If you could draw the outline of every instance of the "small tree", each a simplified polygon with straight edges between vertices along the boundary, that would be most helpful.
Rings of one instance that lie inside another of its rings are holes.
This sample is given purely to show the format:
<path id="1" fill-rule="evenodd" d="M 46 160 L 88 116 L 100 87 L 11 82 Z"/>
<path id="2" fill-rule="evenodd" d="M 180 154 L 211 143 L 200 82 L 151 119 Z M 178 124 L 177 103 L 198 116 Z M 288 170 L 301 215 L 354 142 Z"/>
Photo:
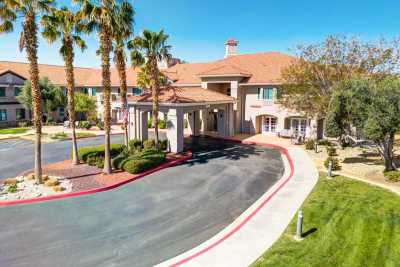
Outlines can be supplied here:
<path id="1" fill-rule="evenodd" d="M 97 118 L 96 105 L 96 101 L 94 97 L 88 95 L 83 93 L 78 92 L 74 94 L 75 101 L 75 112 L 83 113 L 86 114 L 88 119 L 90 120 L 94 120 Z"/>
<path id="2" fill-rule="evenodd" d="M 41 98 L 41 104 L 43 112 L 46 116 L 48 121 L 51 116 L 51 113 L 60 107 L 65 107 L 67 102 L 65 94 L 61 88 L 52 84 L 50 80 L 46 77 L 39 79 L 39 86 Z M 19 102 L 24 105 L 26 109 L 32 110 L 32 97 L 31 82 L 27 80 L 22 88 L 20 95 L 16 97 Z"/>
<path id="3" fill-rule="evenodd" d="M 338 137 L 343 134 L 349 134 L 349 130 L 351 126 L 356 127 L 361 130 L 365 137 L 371 140 L 376 144 L 380 154 L 384 160 L 385 167 L 385 171 L 395 170 L 393 147 L 395 138 L 395 133 L 400 130 L 400 79 L 396 77 L 388 77 L 381 80 L 367 79 L 354 79 L 337 84 L 336 91 L 331 100 L 328 109 L 326 135 L 333 137 Z"/>
<path id="4" fill-rule="evenodd" d="M 376 77 L 385 76 L 396 71 L 400 63 L 400 46 L 398 40 L 390 41 L 383 39 L 378 42 L 363 42 L 356 38 L 348 38 L 344 37 L 330 36 L 324 42 L 308 45 L 300 45 L 295 48 L 294 53 L 296 57 L 290 65 L 282 71 L 283 83 L 280 91 L 283 96 L 280 99 L 281 104 L 288 108 L 305 114 L 306 116 L 318 119 L 326 117 L 326 109 L 336 88 L 336 84 L 360 75 L 368 75 Z"/>

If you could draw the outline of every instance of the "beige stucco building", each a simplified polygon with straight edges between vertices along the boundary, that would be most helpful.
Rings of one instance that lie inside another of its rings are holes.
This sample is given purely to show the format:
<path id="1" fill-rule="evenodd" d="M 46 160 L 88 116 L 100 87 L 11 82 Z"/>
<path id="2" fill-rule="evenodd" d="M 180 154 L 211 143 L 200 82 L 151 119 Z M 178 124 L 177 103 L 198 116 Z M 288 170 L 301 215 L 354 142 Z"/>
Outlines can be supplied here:
<path id="1" fill-rule="evenodd" d="M 285 136 L 285 137 L 300 136 L 319 138 L 323 138 L 323 121 L 318 122 L 303 116 L 297 112 L 286 109 L 280 105 L 278 99 L 280 87 L 282 80 L 281 74 L 283 69 L 290 65 L 296 59 L 291 56 L 276 52 L 248 54 L 241 54 L 237 52 L 238 42 L 234 40 L 228 40 L 225 44 L 225 56 L 220 60 L 204 63 L 181 64 L 179 60 L 174 61 L 174 66 L 166 68 L 163 64 L 162 72 L 168 77 L 169 87 L 165 88 L 167 95 L 171 92 L 180 92 L 180 100 L 164 98 L 160 110 L 163 114 L 169 114 L 168 120 L 174 116 L 171 110 L 175 109 L 180 118 L 180 111 L 189 121 L 192 116 L 196 117 L 195 125 L 199 124 L 198 129 L 204 132 L 215 132 L 225 135 L 231 135 L 240 133 Z M 22 63 L 0 61 L 0 126 L 4 119 L 12 124 L 22 118 L 29 119 L 29 111 L 22 112 L 22 107 L 15 99 L 15 92 L 29 76 L 28 64 Z M 96 98 L 98 117 L 102 119 L 103 105 L 101 70 L 92 68 L 75 68 L 76 89 Z M 117 123 L 122 121 L 121 105 L 119 91 L 119 78 L 116 69 L 111 69 L 111 80 L 112 122 Z M 39 64 L 40 77 L 48 77 L 54 84 L 66 87 L 64 67 Z M 130 119 L 138 124 L 145 116 L 149 117 L 149 104 L 143 99 L 131 97 L 129 103 L 136 115 Z M 140 95 L 141 91 L 137 86 L 137 70 L 128 67 L 127 72 L 128 96 Z M 217 104 L 209 99 L 209 92 L 218 93 L 213 96 L 220 100 L 225 96 L 230 97 L 228 102 Z M 145 130 L 135 125 L 131 137 L 146 137 Z M 228 127 L 232 130 L 221 130 Z M 185 99 L 185 103 L 181 103 L 181 99 Z M 60 120 L 65 119 L 60 116 Z M 7 114 L 4 116 L 5 109 Z"/>

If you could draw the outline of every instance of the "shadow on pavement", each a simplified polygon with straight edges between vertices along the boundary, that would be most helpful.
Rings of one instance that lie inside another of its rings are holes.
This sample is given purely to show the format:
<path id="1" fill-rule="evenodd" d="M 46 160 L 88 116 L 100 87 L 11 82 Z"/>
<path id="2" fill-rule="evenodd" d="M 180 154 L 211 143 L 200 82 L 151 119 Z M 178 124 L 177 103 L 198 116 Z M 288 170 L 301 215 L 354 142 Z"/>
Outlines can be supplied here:
<path id="1" fill-rule="evenodd" d="M 247 158 L 251 155 L 259 155 L 266 150 L 255 146 L 246 145 L 231 141 L 223 140 L 201 136 L 202 137 L 195 137 L 185 138 L 185 150 L 190 150 L 193 154 L 193 158 L 185 163 L 186 165 L 203 164 L 207 163 L 210 159 L 222 158 L 232 160 L 238 160 L 242 158 Z"/>

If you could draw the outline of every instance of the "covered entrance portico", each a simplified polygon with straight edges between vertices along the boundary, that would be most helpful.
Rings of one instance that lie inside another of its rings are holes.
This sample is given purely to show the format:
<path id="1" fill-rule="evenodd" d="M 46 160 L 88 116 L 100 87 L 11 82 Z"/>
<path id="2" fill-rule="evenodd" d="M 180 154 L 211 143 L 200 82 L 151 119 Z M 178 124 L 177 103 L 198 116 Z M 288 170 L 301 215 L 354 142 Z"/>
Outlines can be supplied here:
<path id="1" fill-rule="evenodd" d="M 185 114 L 187 114 L 188 125 L 191 135 L 196 136 L 210 130 L 216 130 L 219 136 L 234 136 L 234 114 L 233 110 L 234 98 L 213 91 L 195 87 L 190 87 L 186 88 L 180 87 L 170 87 L 161 89 L 159 99 L 159 112 L 167 114 L 167 137 L 170 151 L 175 153 L 182 152 L 184 147 L 184 126 Z M 147 121 L 152 108 L 151 93 L 145 93 L 139 96 L 133 96 L 128 99 L 129 111 L 129 139 L 139 139 L 144 140 L 148 139 L 148 132 Z M 211 120 L 213 127 L 210 127 Z"/>

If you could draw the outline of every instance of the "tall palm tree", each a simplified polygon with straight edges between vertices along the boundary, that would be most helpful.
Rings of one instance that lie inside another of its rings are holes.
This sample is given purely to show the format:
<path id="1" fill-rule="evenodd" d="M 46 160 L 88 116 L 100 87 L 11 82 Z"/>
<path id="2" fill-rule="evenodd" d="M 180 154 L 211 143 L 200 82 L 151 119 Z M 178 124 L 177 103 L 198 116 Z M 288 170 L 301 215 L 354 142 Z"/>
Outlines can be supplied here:
<path id="1" fill-rule="evenodd" d="M 126 60 L 125 51 L 126 43 L 133 33 L 134 11 L 132 5 L 125 0 L 116 8 L 116 18 L 117 22 L 114 26 L 113 30 L 114 52 L 114 61 L 116 65 L 119 75 L 120 85 L 121 105 L 124 119 L 123 121 L 124 135 L 124 139 L 125 145 L 128 145 L 128 135 L 127 124 L 128 120 L 127 107 L 127 92 L 126 69 Z"/>
<path id="2" fill-rule="evenodd" d="M 48 15 L 42 17 L 42 21 L 43 30 L 42 34 L 51 44 L 57 40 L 61 40 L 61 46 L 59 51 L 64 60 L 67 85 L 68 107 L 69 120 L 72 131 L 72 162 L 75 166 L 79 163 L 75 127 L 75 113 L 74 92 L 75 88 L 74 69 L 73 63 L 74 57 L 74 44 L 82 50 L 86 49 L 86 44 L 80 37 L 80 35 L 85 28 L 85 25 L 78 18 L 75 13 L 69 11 L 67 7 L 63 7 L 60 9 L 54 10 Z"/>
<path id="3" fill-rule="evenodd" d="M 149 76 L 149 80 L 152 93 L 152 123 L 155 130 L 155 137 L 156 145 L 158 146 L 159 137 L 158 130 L 158 121 L 159 101 L 158 103 L 160 84 L 160 76 L 161 74 L 158 68 L 158 61 L 165 60 L 169 60 L 171 57 L 170 51 L 172 46 L 166 44 L 167 40 L 169 36 L 165 34 L 163 30 L 159 32 L 153 32 L 148 30 L 144 30 L 141 36 L 137 36 L 132 40 L 128 42 L 128 48 L 131 49 L 131 61 L 134 66 L 141 66 L 145 68 Z"/>
<path id="4" fill-rule="evenodd" d="M 104 107 L 103 106 L 104 113 L 105 145 L 104 167 L 103 172 L 106 174 L 110 174 L 112 170 L 111 166 L 110 147 L 111 110 L 110 95 L 111 86 L 110 73 L 110 54 L 112 50 L 112 44 L 113 28 L 117 21 L 116 11 L 118 6 L 115 0 L 101 0 L 97 1 L 85 0 L 74 0 L 80 4 L 80 10 L 78 13 L 78 18 L 86 21 L 89 31 L 95 30 L 98 33 L 100 41 L 100 47 L 99 51 L 101 56 L 102 66 L 102 80 Z"/>
<path id="5" fill-rule="evenodd" d="M 35 152 L 34 156 L 35 160 L 34 174 L 37 183 L 42 183 L 41 148 L 41 126 L 41 94 L 39 86 L 39 73 L 37 55 L 38 42 L 37 37 L 38 26 L 36 20 L 41 14 L 49 12 L 53 3 L 53 0 L 2 0 L 0 3 L 0 33 L 5 33 L 12 32 L 14 28 L 14 23 L 20 16 L 22 19 L 22 29 L 19 43 L 19 47 L 21 51 L 25 49 L 27 54 L 27 58 L 29 62 L 29 69 L 33 103 L 33 119 L 35 130 Z"/>

